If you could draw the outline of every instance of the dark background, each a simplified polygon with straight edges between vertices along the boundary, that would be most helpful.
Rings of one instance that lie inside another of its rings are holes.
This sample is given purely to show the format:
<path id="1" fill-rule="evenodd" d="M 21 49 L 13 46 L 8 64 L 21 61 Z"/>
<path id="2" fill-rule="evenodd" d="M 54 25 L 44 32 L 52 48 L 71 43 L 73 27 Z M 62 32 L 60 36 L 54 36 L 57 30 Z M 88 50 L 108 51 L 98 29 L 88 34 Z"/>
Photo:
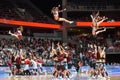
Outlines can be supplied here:
<path id="1" fill-rule="evenodd" d="M 59 4 L 62 5 L 62 0 L 29 0 L 35 5 L 46 14 L 51 17 L 52 17 L 51 12 L 52 7 L 59 5 Z"/>

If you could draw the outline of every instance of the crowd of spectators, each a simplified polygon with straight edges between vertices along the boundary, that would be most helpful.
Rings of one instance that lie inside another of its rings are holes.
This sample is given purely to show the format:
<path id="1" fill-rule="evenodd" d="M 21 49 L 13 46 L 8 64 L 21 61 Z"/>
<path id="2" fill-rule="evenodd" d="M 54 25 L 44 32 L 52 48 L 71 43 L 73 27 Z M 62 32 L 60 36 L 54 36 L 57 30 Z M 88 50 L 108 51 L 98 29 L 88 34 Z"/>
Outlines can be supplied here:
<path id="1" fill-rule="evenodd" d="M 1 49 L 1 59 L 5 59 L 5 60 L 1 60 L 4 62 L 3 65 L 6 65 L 6 59 L 7 59 L 9 59 L 7 58 L 11 56 L 7 54 L 12 54 L 10 55 L 14 54 L 27 55 L 28 56 L 32 54 L 33 55 L 34 53 L 35 56 L 39 56 L 40 57 L 44 60 L 45 59 L 49 60 L 48 54 L 44 54 L 46 53 L 50 50 L 47 50 L 51 48 L 49 48 L 50 46 L 50 45 L 49 41 L 44 40 L 46 41 L 39 39 L 40 40 L 34 39 L 29 39 L 27 38 L 22 41 L 11 39 L 2 39 L 0 40 L 1 46 L 0 45 Z M 22 50 L 21 54 L 20 51 L 20 50 Z"/>
<path id="2" fill-rule="evenodd" d="M 53 42 L 57 45 L 58 42 L 60 42 L 64 49 L 70 54 L 72 59 L 72 62 L 73 64 L 75 60 L 76 62 L 76 58 L 77 58 L 83 62 L 83 65 L 88 65 L 90 64 L 90 60 L 93 59 L 89 56 L 92 56 L 94 58 L 99 57 L 99 55 L 94 56 L 94 54 L 90 52 L 92 51 L 94 52 L 96 45 L 99 49 L 100 46 L 103 50 L 104 47 L 106 47 L 106 49 L 109 49 L 109 45 L 108 47 L 106 40 L 104 38 L 98 37 L 93 39 L 93 37 L 87 36 L 73 36 L 69 39 L 76 41 L 74 42 L 77 42 L 77 44 L 70 42 L 68 43 L 64 43 L 61 41 L 46 39 L 30 38 L 25 38 L 22 40 L 15 39 L 11 39 L 1 38 L 0 41 L 0 65 L 8 65 L 8 66 L 10 65 L 10 61 L 14 64 L 18 60 L 13 60 L 13 58 L 17 59 L 18 58 L 14 58 L 19 55 L 21 60 L 21 63 L 21 64 L 25 65 L 25 63 L 22 63 L 23 62 L 28 58 L 31 58 L 29 57 L 34 56 L 36 60 L 37 59 L 41 59 L 40 60 L 43 64 L 44 65 L 54 65 L 54 61 L 51 57 L 52 43 Z M 116 46 L 120 46 L 118 43 L 120 42 L 117 39 L 114 43 Z M 56 47 L 58 46 L 56 46 L 54 46 Z M 120 47 L 116 47 L 118 48 Z"/>
<path id="3" fill-rule="evenodd" d="M 1 38 L 0 41 L 0 56 L 1 54 L 0 59 L 1 65 L 7 65 L 7 60 L 9 59 L 10 55 L 14 54 L 18 54 L 22 55 L 21 54 L 25 56 L 27 55 L 28 56 L 32 54 L 33 55 L 41 58 L 44 62 L 45 63 L 49 64 L 48 65 L 53 63 L 51 57 L 50 58 L 51 46 L 51 42 L 54 40 L 44 39 L 46 40 L 42 39 L 28 38 L 24 38 L 23 40 L 9 39 Z M 71 54 L 76 54 L 83 53 L 83 54 L 87 53 L 88 48 L 89 50 L 90 45 L 92 45 L 96 44 L 97 46 L 106 47 L 108 50 L 110 47 L 109 45 L 108 47 L 106 40 L 103 38 L 99 37 L 95 40 L 94 41 L 93 37 L 87 36 L 73 36 L 70 38 L 68 39 L 75 40 L 73 41 L 78 43 L 76 45 L 75 42 L 73 46 L 73 43 L 67 43 L 68 45 L 66 46 L 70 49 L 67 50 L 69 50 Z M 114 43 L 114 47 L 115 45 L 114 49 L 116 47 L 116 49 L 119 49 L 119 40 L 116 40 Z M 59 41 L 53 41 L 56 43 Z M 66 47 L 63 44 L 64 48 Z M 22 52 L 19 51 L 23 50 L 22 51 Z"/>

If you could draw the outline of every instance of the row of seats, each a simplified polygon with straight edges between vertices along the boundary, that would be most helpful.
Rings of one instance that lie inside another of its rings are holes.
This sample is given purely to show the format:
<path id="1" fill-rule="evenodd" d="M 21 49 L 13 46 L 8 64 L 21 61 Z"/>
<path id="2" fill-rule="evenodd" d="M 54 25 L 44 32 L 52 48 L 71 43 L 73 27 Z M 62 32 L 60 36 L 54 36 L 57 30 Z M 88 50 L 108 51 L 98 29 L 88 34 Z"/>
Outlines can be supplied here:
<path id="1" fill-rule="evenodd" d="M 102 1 L 100 0 L 95 1 L 97 0 L 88 0 L 90 1 L 86 0 L 72 0 L 68 1 L 68 4 L 67 5 L 72 7 L 70 8 L 77 9 L 82 9 L 79 7 L 84 6 L 84 9 L 91 10 L 99 10 L 112 9 L 110 10 L 115 9 L 119 9 L 120 7 L 119 6 L 119 2 L 110 0 L 109 1 L 107 0 Z M 106 6 L 113 6 L 109 8 L 109 7 Z"/>
<path id="2" fill-rule="evenodd" d="M 91 6 L 89 5 L 94 5 L 101 6 L 99 5 L 104 6 L 109 5 L 107 6 L 112 5 L 116 5 L 114 6 L 119 5 L 119 2 L 118 1 L 108 0 L 68 0 L 68 3 L 75 3 L 77 5 L 86 6 L 84 5 L 89 6 L 87 5 Z"/>
<path id="3" fill-rule="evenodd" d="M 0 0 L 0 18 L 2 18 L 16 20 L 30 21 L 37 22 L 50 23 L 54 23 L 52 21 L 48 19 L 49 18 L 37 10 L 32 6 L 30 4 L 26 3 L 23 1 L 19 2 L 19 1 L 12 0 L 14 1 Z"/>
<path id="4" fill-rule="evenodd" d="M 0 17 L 2 18 L 11 19 L 15 20 L 13 19 L 17 20 L 15 19 L 19 20 L 17 19 L 21 20 L 21 16 L 20 18 L 17 13 L 16 14 L 14 6 L 10 4 L 10 3 L 5 0 L 0 0 Z"/>

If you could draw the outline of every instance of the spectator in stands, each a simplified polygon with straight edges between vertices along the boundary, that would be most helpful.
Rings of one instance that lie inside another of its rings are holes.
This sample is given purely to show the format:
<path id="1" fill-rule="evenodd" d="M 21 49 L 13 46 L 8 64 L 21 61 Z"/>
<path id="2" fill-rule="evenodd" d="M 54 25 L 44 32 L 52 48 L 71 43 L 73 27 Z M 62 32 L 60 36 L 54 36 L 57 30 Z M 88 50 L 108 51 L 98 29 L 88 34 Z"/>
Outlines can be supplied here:
<path id="1" fill-rule="evenodd" d="M 59 10 L 60 5 L 56 6 L 58 7 L 53 7 L 51 11 L 51 12 L 53 15 L 55 20 L 57 21 L 61 21 L 66 22 L 71 24 L 72 23 L 74 22 L 72 21 L 70 21 L 64 18 L 60 18 L 59 16 L 59 12 L 62 12 L 66 10 L 67 9 Z"/>

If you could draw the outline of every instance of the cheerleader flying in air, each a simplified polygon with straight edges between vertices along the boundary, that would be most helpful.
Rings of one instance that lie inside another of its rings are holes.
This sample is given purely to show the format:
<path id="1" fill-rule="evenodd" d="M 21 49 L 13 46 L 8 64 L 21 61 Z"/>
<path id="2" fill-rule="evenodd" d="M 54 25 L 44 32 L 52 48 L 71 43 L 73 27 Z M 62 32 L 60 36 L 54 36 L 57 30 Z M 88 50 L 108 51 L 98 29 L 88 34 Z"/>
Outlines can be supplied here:
<path id="1" fill-rule="evenodd" d="M 106 31 L 106 28 L 100 28 L 99 25 L 104 21 L 108 19 L 108 18 L 104 16 L 102 17 L 99 16 L 99 11 L 95 16 L 91 15 L 90 15 L 92 19 L 92 35 L 95 36 L 100 33 Z"/>
<path id="2" fill-rule="evenodd" d="M 22 37 L 23 27 L 21 25 L 20 28 L 17 28 L 17 31 L 13 33 L 10 31 L 9 32 L 10 35 L 13 36 L 14 36 L 19 39 L 22 39 L 23 35 Z"/>
<path id="3" fill-rule="evenodd" d="M 53 7 L 51 11 L 52 15 L 53 13 L 54 18 L 56 21 L 60 21 L 65 22 L 71 24 L 74 22 L 72 21 L 70 21 L 64 18 L 59 17 L 59 13 L 65 11 L 66 11 L 66 9 L 60 10 L 59 9 L 60 5 L 56 6 L 58 7 Z"/>

